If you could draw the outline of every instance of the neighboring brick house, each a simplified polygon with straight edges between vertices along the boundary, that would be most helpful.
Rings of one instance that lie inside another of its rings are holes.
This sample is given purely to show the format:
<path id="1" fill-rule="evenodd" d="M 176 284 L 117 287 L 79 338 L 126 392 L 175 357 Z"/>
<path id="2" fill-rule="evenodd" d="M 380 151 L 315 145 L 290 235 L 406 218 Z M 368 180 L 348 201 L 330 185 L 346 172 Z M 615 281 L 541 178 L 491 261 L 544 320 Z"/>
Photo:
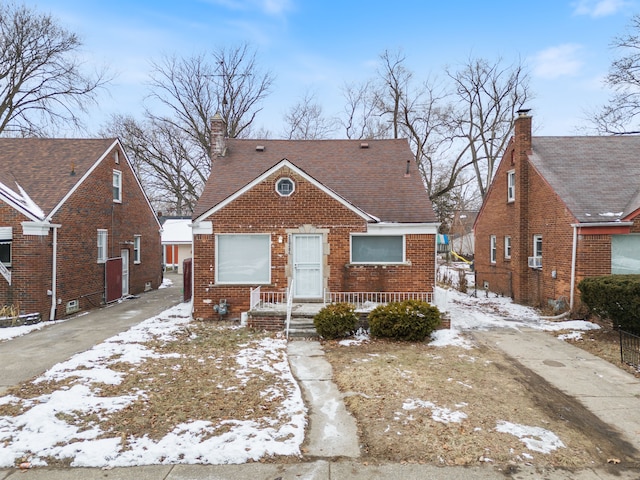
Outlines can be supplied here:
<path id="1" fill-rule="evenodd" d="M 49 139 L 1 138 L 0 143 L 0 299 L 0 306 L 10 305 L 25 313 L 40 313 L 43 319 L 53 319 L 97 306 L 105 302 L 158 287 L 162 280 L 160 234 L 160 225 L 118 139 Z"/>
<path id="2" fill-rule="evenodd" d="M 501 161 L 475 224 L 475 265 L 478 287 L 513 297 L 517 303 L 573 309 L 577 306 L 578 294 L 577 285 L 581 279 L 591 276 L 625 273 L 640 273 L 640 164 L 640 136 L 531 137 L 531 116 L 523 110 L 515 122 L 515 133 Z"/>
<path id="3" fill-rule="evenodd" d="M 250 308 L 250 291 L 259 286 L 262 292 L 284 292 L 293 284 L 293 301 L 321 302 L 326 299 L 343 299 L 345 292 L 391 292 L 433 294 L 435 284 L 436 238 L 438 223 L 406 140 L 255 140 L 223 139 L 223 125 L 218 117 L 213 123 L 214 150 L 211 175 L 193 214 L 193 268 L 194 318 L 218 319 L 213 307 L 224 299 L 230 306 L 228 318 L 238 318 Z"/>

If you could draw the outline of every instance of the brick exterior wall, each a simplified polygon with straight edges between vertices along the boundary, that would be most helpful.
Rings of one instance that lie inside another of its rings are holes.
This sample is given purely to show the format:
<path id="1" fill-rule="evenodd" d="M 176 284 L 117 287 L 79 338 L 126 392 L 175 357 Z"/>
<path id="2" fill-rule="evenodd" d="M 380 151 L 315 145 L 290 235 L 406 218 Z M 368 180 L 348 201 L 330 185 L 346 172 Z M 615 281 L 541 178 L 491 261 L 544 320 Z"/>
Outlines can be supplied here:
<path id="1" fill-rule="evenodd" d="M 568 306 L 571 294 L 571 276 L 573 237 L 573 226 L 578 221 L 567 209 L 562 201 L 546 182 L 529 163 L 528 156 L 531 152 L 531 117 L 525 116 L 516 120 L 514 137 L 501 160 L 475 226 L 475 259 L 476 281 L 480 289 L 488 282 L 489 290 L 511 296 L 516 302 L 541 307 L 562 298 Z M 589 228 L 584 228 L 577 237 L 575 283 L 588 276 L 606 275 L 611 273 L 611 236 L 607 234 L 588 234 Z M 543 252 L 541 269 L 528 268 L 528 257 L 533 256 L 533 235 L 542 235 Z M 507 175 L 509 171 L 516 171 L 515 201 L 507 203 Z M 490 262 L 490 235 L 496 235 L 497 252 L 495 264 Z M 504 236 L 511 236 L 512 252 L 510 260 L 504 258 Z M 640 231 L 640 223 L 637 218 L 632 230 Z M 575 288 L 574 297 L 578 302 L 579 291 Z"/>
<path id="2" fill-rule="evenodd" d="M 350 234 L 367 232 L 367 225 L 365 220 L 326 193 L 291 170 L 284 167 L 206 219 L 213 223 L 213 235 L 199 234 L 194 236 L 194 318 L 219 319 L 212 307 L 224 298 L 231 305 L 227 318 L 236 319 L 249 309 L 250 290 L 258 285 L 216 285 L 215 270 L 215 235 L 225 233 L 268 233 L 271 237 L 271 284 L 261 286 L 262 291 L 285 291 L 290 282 L 292 272 L 289 238 L 294 233 L 318 233 L 323 237 L 323 286 L 330 291 L 409 291 L 432 292 L 435 284 L 435 235 L 405 235 L 407 265 L 350 265 Z M 295 183 L 295 193 L 288 197 L 282 197 L 274 190 L 277 180 L 283 177 L 291 178 Z"/>
<path id="3" fill-rule="evenodd" d="M 148 281 L 154 290 L 162 281 L 162 255 L 158 223 L 137 182 L 133 172 L 125 160 L 123 152 L 119 152 L 120 163 L 116 165 L 113 151 L 108 154 L 55 214 L 51 220 L 51 224 L 59 224 L 57 243 L 57 295 L 58 303 L 56 319 L 66 316 L 66 304 L 71 300 L 78 300 L 82 311 L 102 304 L 105 285 L 105 265 L 97 262 L 97 229 L 108 229 L 108 257 L 120 256 L 121 249 L 129 249 L 129 293 L 136 294 L 143 292 Z M 0 206 L 0 226 L 13 226 L 12 261 L 12 287 L 0 277 L 0 304 L 18 304 L 25 313 L 40 312 L 44 320 L 50 317 L 51 298 L 46 292 L 52 289 L 52 253 L 53 234 L 50 229 L 48 236 L 23 236 L 20 222 L 27 220 L 2 202 Z M 113 202 L 112 177 L 114 169 L 122 171 L 122 203 Z M 134 265 L 133 246 L 125 242 L 132 242 L 134 235 L 141 235 L 141 262 Z"/>

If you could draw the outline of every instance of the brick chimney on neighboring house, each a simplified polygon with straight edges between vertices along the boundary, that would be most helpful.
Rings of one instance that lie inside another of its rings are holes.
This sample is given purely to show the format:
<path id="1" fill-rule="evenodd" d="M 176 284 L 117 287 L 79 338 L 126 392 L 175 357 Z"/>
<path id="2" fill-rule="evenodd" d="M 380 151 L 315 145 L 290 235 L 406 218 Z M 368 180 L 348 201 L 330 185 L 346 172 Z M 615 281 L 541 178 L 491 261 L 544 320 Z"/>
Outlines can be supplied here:
<path id="1" fill-rule="evenodd" d="M 223 157 L 226 153 L 226 137 L 225 135 L 226 125 L 224 120 L 218 111 L 213 117 L 211 121 L 211 155 L 212 163 L 216 157 Z"/>
<path id="2" fill-rule="evenodd" d="M 530 232 L 529 217 L 529 157 L 532 153 L 532 119 L 528 109 L 522 109 L 517 112 L 519 116 L 515 119 L 514 130 L 514 149 L 512 155 L 512 166 L 515 170 L 516 176 L 515 183 L 515 200 L 514 205 L 517 212 L 514 219 L 514 231 L 512 235 L 512 285 L 515 301 L 521 303 L 527 303 L 531 300 L 525 296 L 523 292 L 528 292 L 531 274 L 528 264 L 528 256 L 532 256 L 532 234 L 537 232 Z"/>

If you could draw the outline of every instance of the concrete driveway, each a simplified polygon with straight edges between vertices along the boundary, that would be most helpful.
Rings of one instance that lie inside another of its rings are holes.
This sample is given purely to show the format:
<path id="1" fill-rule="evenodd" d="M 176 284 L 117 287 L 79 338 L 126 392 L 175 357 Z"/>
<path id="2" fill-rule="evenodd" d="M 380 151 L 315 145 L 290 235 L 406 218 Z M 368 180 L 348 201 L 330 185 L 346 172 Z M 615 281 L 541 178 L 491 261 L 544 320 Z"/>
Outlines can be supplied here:
<path id="1" fill-rule="evenodd" d="M 164 276 L 174 282 L 172 286 L 140 294 L 137 298 L 133 298 L 98 308 L 56 324 L 50 325 L 40 330 L 0 343 L 0 395 L 4 394 L 8 387 L 19 384 L 40 375 L 54 365 L 66 360 L 75 354 L 84 351 L 140 322 L 182 302 L 182 275 L 169 273 Z"/>

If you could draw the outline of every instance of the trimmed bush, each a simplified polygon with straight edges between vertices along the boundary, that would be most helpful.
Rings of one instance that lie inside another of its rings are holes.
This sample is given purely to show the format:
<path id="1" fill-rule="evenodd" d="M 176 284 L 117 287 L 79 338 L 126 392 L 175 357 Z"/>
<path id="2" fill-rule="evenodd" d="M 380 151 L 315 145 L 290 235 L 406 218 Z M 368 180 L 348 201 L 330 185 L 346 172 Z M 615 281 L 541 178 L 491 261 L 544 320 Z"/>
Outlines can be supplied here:
<path id="1" fill-rule="evenodd" d="M 321 309 L 314 318 L 314 325 L 318 334 L 325 339 L 332 339 L 350 336 L 356 329 L 359 318 L 355 311 L 354 305 L 347 303 L 335 303 L 328 305 Z"/>
<path id="2" fill-rule="evenodd" d="M 368 316 L 370 332 L 371 336 L 397 339 L 407 341 L 423 341 L 441 324 L 441 315 L 438 308 L 424 301 L 408 300 L 400 302 L 393 302 L 376 307 Z"/>
<path id="3" fill-rule="evenodd" d="M 618 326 L 622 329 L 633 333 L 640 334 L 640 275 L 611 275 L 585 278 L 577 285 L 581 293 L 581 299 L 591 312 L 603 318 L 608 318 L 613 322 L 614 326 Z"/>

